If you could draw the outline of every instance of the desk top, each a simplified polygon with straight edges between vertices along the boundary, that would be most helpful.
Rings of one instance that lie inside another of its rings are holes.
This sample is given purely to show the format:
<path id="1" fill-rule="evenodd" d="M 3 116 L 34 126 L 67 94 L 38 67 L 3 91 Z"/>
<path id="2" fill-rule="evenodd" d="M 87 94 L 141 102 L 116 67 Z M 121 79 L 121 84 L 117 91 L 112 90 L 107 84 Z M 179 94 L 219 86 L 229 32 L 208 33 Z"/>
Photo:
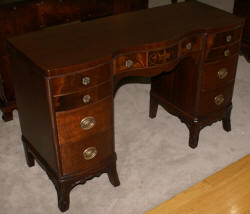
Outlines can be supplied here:
<path id="1" fill-rule="evenodd" d="M 152 46 L 161 43 L 166 43 L 172 40 L 180 38 L 189 33 L 205 30 L 207 31 L 219 28 L 231 27 L 243 23 L 243 19 L 239 18 L 228 13 L 199 2 L 188 2 L 184 3 L 175 4 L 123 14 L 81 23 L 75 23 L 68 25 L 63 25 L 50 28 L 42 31 L 30 33 L 9 39 L 10 44 L 23 53 L 49 76 L 49 71 L 81 64 L 90 64 L 94 65 L 102 62 L 106 62 L 118 54 L 125 51 L 144 50 L 152 48 Z"/>

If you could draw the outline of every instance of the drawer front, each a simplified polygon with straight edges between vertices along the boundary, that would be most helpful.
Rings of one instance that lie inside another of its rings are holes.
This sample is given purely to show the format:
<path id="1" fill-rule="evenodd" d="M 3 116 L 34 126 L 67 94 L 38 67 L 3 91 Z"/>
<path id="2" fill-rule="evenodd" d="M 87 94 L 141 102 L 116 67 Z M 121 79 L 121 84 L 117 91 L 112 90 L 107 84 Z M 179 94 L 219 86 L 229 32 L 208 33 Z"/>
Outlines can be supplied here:
<path id="1" fill-rule="evenodd" d="M 213 61 L 225 58 L 227 58 L 234 55 L 239 53 L 240 47 L 240 43 L 234 43 L 236 44 L 226 46 L 221 48 L 212 49 L 208 49 L 206 52 L 206 61 Z"/>
<path id="2" fill-rule="evenodd" d="M 156 50 L 149 51 L 148 56 L 148 65 L 151 66 L 156 66 L 168 63 L 169 62 L 172 60 L 173 60 L 177 59 L 178 55 L 178 45 L 174 45 L 174 46 Z"/>
<path id="3" fill-rule="evenodd" d="M 85 105 L 89 105 L 95 103 L 100 100 L 101 100 L 106 97 L 111 96 L 112 96 L 112 82 L 110 81 L 105 83 L 104 83 L 95 87 L 90 88 L 80 92 L 66 95 L 53 97 L 54 107 L 56 111 L 57 112 L 70 110 L 76 108 L 78 108 Z"/>
<path id="4" fill-rule="evenodd" d="M 121 72 L 129 70 L 136 69 L 145 68 L 146 66 L 146 53 L 144 52 L 142 53 L 136 53 L 132 54 L 124 55 L 118 57 L 114 60 L 114 64 L 115 74 Z"/>
<path id="5" fill-rule="evenodd" d="M 200 51 L 202 48 L 202 38 L 200 34 L 200 36 L 194 35 L 196 36 L 192 36 L 187 38 L 182 41 L 180 46 L 181 50 L 181 55 L 183 55 L 187 54 L 191 52 Z"/>
<path id="6" fill-rule="evenodd" d="M 225 60 L 219 61 L 215 63 L 205 64 L 202 82 L 202 90 L 209 90 L 221 87 L 226 84 L 233 80 L 235 77 L 236 69 L 238 58 L 238 56 L 234 56 L 229 58 Z"/>
<path id="7" fill-rule="evenodd" d="M 229 84 L 223 88 L 218 89 L 211 91 L 201 93 L 199 110 L 199 114 L 200 116 L 204 116 L 208 114 L 219 110 L 223 108 L 228 105 L 231 101 L 233 92 L 233 88 L 234 82 L 230 84 Z"/>
<path id="8" fill-rule="evenodd" d="M 89 88 L 101 83 L 111 80 L 111 67 L 108 63 L 99 67 L 85 71 L 74 74 L 56 78 L 52 79 L 51 80 L 51 84 L 52 94 L 55 95 L 63 95 L 71 93 Z"/>
<path id="9" fill-rule="evenodd" d="M 59 144 L 73 143 L 81 140 L 87 137 L 108 129 L 113 127 L 113 100 L 112 96 L 94 104 L 88 105 L 84 107 L 78 109 L 65 112 L 57 113 L 56 115 L 56 119 L 58 135 Z"/>
<path id="10" fill-rule="evenodd" d="M 242 32 L 242 28 L 237 28 L 239 29 L 223 32 L 218 33 L 214 34 L 210 34 L 208 37 L 208 41 L 207 46 L 209 48 L 215 48 L 221 46 L 222 46 L 236 42 L 240 40 Z"/>
<path id="11" fill-rule="evenodd" d="M 113 131 L 111 128 L 109 131 L 103 132 L 97 134 L 89 137 L 84 140 L 80 140 L 79 142 L 61 145 L 60 147 L 62 162 L 62 170 L 64 175 L 81 171 L 96 167 L 103 161 L 114 153 Z"/>

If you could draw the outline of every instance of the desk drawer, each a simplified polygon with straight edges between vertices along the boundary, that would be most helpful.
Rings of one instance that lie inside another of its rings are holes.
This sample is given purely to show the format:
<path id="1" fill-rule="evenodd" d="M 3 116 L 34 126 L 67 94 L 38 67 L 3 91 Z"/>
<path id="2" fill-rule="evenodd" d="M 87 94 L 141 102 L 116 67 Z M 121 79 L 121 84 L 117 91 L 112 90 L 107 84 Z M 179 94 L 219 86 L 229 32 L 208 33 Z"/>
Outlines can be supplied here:
<path id="1" fill-rule="evenodd" d="M 150 67 L 153 66 L 157 66 L 162 65 L 168 63 L 173 60 L 177 59 L 178 55 L 178 46 L 177 44 L 163 49 L 154 50 L 150 50 L 148 54 L 148 64 Z"/>
<path id="2" fill-rule="evenodd" d="M 208 37 L 208 41 L 207 46 L 209 48 L 215 48 L 221 46 L 228 45 L 226 44 L 231 44 L 240 40 L 242 32 L 242 28 L 237 28 L 239 29 L 223 32 L 218 33 L 214 34 L 210 34 Z"/>
<path id="3" fill-rule="evenodd" d="M 110 130 L 103 132 L 97 134 L 89 137 L 84 140 L 80 140 L 79 142 L 61 145 L 60 148 L 62 160 L 62 170 L 64 175 L 68 174 L 73 173 L 91 168 L 97 167 L 100 163 L 106 159 L 114 153 L 113 130 L 114 129 L 110 129 Z"/>
<path id="4" fill-rule="evenodd" d="M 77 142 L 87 137 L 108 129 L 113 127 L 113 97 L 109 97 L 95 104 L 91 104 L 81 108 L 64 112 L 58 113 L 56 115 L 56 119 L 58 135 L 59 143 L 60 144 L 72 143 Z"/>
<path id="5" fill-rule="evenodd" d="M 191 52 L 200 51 L 202 48 L 202 39 L 201 35 L 194 35 L 196 36 L 191 36 L 185 39 L 181 42 L 181 55 L 183 55 L 187 54 Z"/>
<path id="6" fill-rule="evenodd" d="M 202 82 L 202 90 L 209 90 L 217 88 L 222 86 L 233 80 L 235 77 L 238 56 L 234 56 L 224 60 L 213 63 L 205 64 Z"/>
<path id="7" fill-rule="evenodd" d="M 53 97 L 54 107 L 56 112 L 71 110 L 71 109 L 78 108 L 85 105 L 89 105 L 95 103 L 100 100 L 101 100 L 106 97 L 111 96 L 112 96 L 112 82 L 110 81 L 105 83 L 104 83 L 97 86 L 79 92 L 62 96 L 59 96 Z"/>
<path id="8" fill-rule="evenodd" d="M 209 49 L 206 52 L 206 61 L 213 61 L 225 58 L 227 58 L 234 55 L 239 53 L 240 47 L 240 43 L 234 43 L 236 44 L 226 46 L 221 48 Z"/>
<path id="9" fill-rule="evenodd" d="M 223 108 L 228 105 L 231 101 L 232 97 L 234 82 L 229 84 L 223 88 L 221 88 L 211 91 L 201 93 L 199 110 L 199 114 L 200 116 L 204 116 L 208 114 L 209 113 L 215 112 Z"/>
<path id="10" fill-rule="evenodd" d="M 135 53 L 126 55 L 122 55 L 118 57 L 114 60 L 114 72 L 115 74 L 121 72 L 129 70 L 141 68 L 145 68 L 146 66 L 146 53 L 144 52 L 140 53 Z"/>
<path id="11" fill-rule="evenodd" d="M 80 72 L 80 71 L 74 74 L 61 77 L 55 78 L 51 80 L 51 84 L 52 94 L 55 95 L 63 95 L 71 93 L 89 88 L 101 83 L 111 80 L 111 67 L 109 64 L 105 64 L 96 68 L 85 71 Z"/>

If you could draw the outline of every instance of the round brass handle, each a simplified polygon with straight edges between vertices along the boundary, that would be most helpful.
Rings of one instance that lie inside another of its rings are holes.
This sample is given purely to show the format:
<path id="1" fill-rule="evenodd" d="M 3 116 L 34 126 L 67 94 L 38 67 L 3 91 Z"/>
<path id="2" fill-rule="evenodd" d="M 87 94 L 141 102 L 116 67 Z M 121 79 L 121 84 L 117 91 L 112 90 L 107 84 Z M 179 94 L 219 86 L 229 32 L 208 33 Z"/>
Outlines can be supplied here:
<path id="1" fill-rule="evenodd" d="M 228 72 L 227 68 L 223 68 L 219 70 L 218 73 L 218 77 L 219 79 L 223 79 L 227 77 L 228 73 Z"/>
<path id="2" fill-rule="evenodd" d="M 229 42 L 232 40 L 232 36 L 231 35 L 227 35 L 226 37 L 226 41 Z"/>
<path id="3" fill-rule="evenodd" d="M 96 148 L 94 147 L 89 147 L 83 151 L 83 156 L 85 160 L 90 160 L 96 157 L 97 153 L 98 153 Z"/>
<path id="4" fill-rule="evenodd" d="M 86 117 L 81 120 L 80 125 L 83 130 L 88 130 L 94 127 L 96 123 L 96 121 L 94 117 L 88 116 L 90 117 Z"/>
<path id="5" fill-rule="evenodd" d="M 186 44 L 186 49 L 189 50 L 192 48 L 192 43 L 190 42 Z"/>
<path id="6" fill-rule="evenodd" d="M 90 83 L 90 77 L 86 77 L 82 78 L 82 84 L 86 86 Z"/>
<path id="7" fill-rule="evenodd" d="M 90 102 L 91 98 L 91 96 L 89 95 L 84 95 L 82 99 L 84 101 L 82 102 L 86 104 Z"/>
<path id="8" fill-rule="evenodd" d="M 226 56 L 226 57 L 230 55 L 230 50 L 228 49 L 227 48 L 224 52 L 224 56 Z"/>
<path id="9" fill-rule="evenodd" d="M 220 95 L 217 95 L 214 99 L 215 104 L 219 106 L 220 105 L 224 102 L 224 96 L 222 94 L 218 94 Z"/>
<path id="10" fill-rule="evenodd" d="M 132 66 L 134 62 L 133 61 L 129 59 L 130 60 L 126 60 L 125 63 L 126 68 L 128 68 L 132 67 Z"/>

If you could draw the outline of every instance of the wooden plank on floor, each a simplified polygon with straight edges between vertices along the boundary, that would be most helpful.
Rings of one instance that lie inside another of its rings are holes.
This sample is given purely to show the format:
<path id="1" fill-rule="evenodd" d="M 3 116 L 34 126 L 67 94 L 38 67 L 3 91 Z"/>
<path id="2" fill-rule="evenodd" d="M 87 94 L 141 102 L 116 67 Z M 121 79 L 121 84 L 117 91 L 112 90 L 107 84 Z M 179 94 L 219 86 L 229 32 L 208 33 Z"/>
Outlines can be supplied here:
<path id="1" fill-rule="evenodd" d="M 243 158 L 211 176 L 200 182 L 157 207 L 145 213 L 146 214 L 250 214 L 250 154 Z"/>

